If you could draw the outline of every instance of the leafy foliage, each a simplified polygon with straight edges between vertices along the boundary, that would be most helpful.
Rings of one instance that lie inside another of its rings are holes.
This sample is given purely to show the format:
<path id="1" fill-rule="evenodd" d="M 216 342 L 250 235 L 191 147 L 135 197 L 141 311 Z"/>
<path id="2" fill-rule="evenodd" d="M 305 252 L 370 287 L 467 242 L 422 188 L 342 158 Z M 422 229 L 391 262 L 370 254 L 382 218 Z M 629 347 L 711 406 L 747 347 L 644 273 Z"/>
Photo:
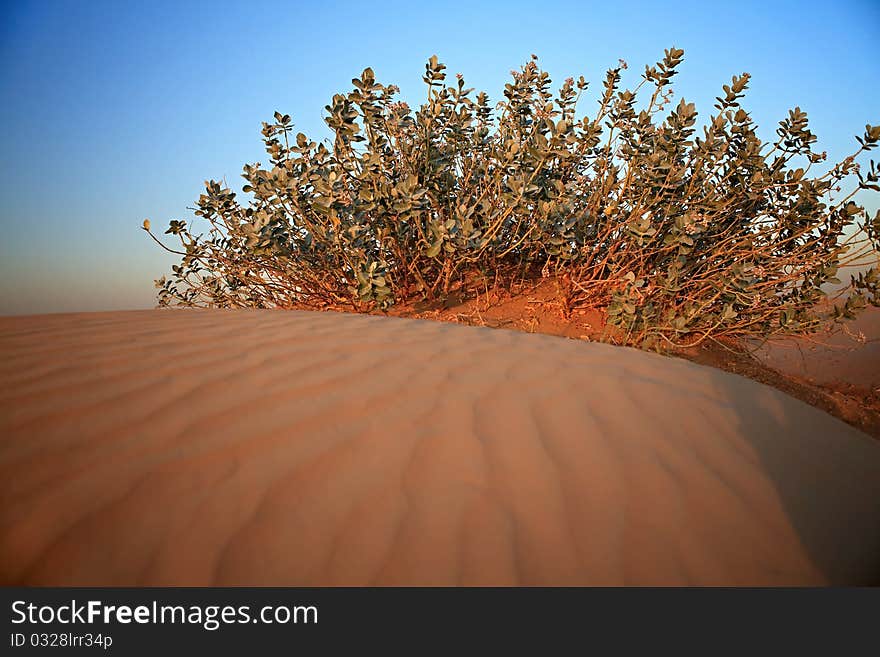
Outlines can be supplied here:
<path id="1" fill-rule="evenodd" d="M 588 82 L 567 78 L 554 95 L 550 78 L 533 59 L 513 74 L 498 105 L 466 86 L 460 75 L 447 87 L 445 67 L 435 56 L 425 66 L 426 101 L 416 112 L 396 99 L 397 87 L 378 83 L 369 67 L 326 107 L 326 121 L 335 139 L 322 144 L 294 132 L 290 116 L 277 113 L 262 131 L 270 165 L 245 165 L 247 204 L 219 182 L 208 181 L 195 213 L 210 225 L 203 235 L 181 220 L 172 221 L 166 233 L 180 238 L 182 259 L 170 278 L 157 281 L 160 305 L 307 308 L 343 307 L 364 311 L 419 299 L 441 298 L 455 288 L 467 294 L 485 286 L 565 274 L 565 308 L 603 307 L 617 341 L 646 347 L 697 342 L 715 336 L 763 336 L 811 331 L 826 322 L 848 319 L 868 303 L 880 306 L 880 274 L 875 266 L 857 275 L 831 299 L 826 291 L 842 268 L 875 259 L 880 237 L 880 212 L 872 218 L 852 198 L 859 189 L 880 191 L 875 162 L 864 174 L 856 159 L 880 143 L 880 126 L 866 126 L 856 153 L 812 178 L 810 169 L 824 161 L 803 111 L 795 107 L 779 125 L 775 142 L 763 144 L 747 111 L 740 106 L 750 75 L 733 76 L 698 134 L 696 108 L 684 99 L 673 105 L 671 83 L 685 53 L 672 47 L 658 64 L 647 67 L 635 89 L 620 89 L 624 61 L 606 73 L 595 117 L 577 117 L 576 105 Z M 854 190 L 841 192 L 845 182 L 854 180 Z"/>

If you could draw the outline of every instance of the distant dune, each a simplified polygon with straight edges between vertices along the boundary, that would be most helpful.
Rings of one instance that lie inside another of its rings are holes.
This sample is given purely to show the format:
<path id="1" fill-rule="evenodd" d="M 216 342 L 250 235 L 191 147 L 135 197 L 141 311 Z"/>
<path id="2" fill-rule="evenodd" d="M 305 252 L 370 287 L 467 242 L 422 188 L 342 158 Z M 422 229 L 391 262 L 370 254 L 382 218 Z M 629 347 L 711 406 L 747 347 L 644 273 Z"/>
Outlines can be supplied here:
<path id="1" fill-rule="evenodd" d="M 839 421 L 770 387 L 714 369 L 628 349 L 552 337 L 431 322 L 329 313 L 167 310 L 0 318 L 0 584 L 101 585 L 455 585 L 679 585 L 850 584 L 880 582 L 880 443 Z"/>
<path id="2" fill-rule="evenodd" d="M 846 383 L 869 388 L 880 388 L 880 308 L 869 307 L 854 320 L 844 325 L 849 333 L 841 331 L 833 336 L 814 335 L 812 340 L 803 339 L 780 341 L 765 345 L 757 354 L 761 361 L 783 373 L 823 384 Z M 858 340 L 860 332 L 863 342 Z"/>

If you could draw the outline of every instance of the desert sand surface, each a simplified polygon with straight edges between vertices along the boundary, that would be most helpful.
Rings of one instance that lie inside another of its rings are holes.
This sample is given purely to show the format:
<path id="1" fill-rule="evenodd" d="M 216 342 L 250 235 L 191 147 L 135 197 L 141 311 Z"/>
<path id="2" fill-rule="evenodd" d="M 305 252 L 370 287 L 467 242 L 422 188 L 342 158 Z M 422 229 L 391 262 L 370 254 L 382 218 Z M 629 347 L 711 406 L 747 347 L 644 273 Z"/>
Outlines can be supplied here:
<path id="1" fill-rule="evenodd" d="M 880 443 L 821 411 L 756 382 L 698 364 L 623 348 L 510 331 L 386 317 L 279 311 L 162 310 L 0 318 L 0 585 L 711 585 L 860 584 L 880 582 Z"/>
<path id="2" fill-rule="evenodd" d="M 763 363 L 785 374 L 821 384 L 835 384 L 844 383 L 870 389 L 880 389 L 880 308 L 868 307 L 854 320 L 845 324 L 846 330 L 829 336 L 818 334 L 807 339 L 803 338 L 774 341 L 763 346 L 755 353 Z"/>

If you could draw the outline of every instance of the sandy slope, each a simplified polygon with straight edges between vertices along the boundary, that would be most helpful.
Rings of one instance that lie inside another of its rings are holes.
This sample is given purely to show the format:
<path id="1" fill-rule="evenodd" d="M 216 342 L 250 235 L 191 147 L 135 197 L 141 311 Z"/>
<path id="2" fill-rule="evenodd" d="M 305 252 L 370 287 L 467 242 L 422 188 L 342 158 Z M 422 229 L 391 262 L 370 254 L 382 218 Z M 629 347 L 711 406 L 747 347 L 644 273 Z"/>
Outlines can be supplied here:
<path id="1" fill-rule="evenodd" d="M 766 344 L 756 354 L 762 362 L 783 373 L 823 384 L 846 383 L 870 389 L 880 388 L 880 308 L 869 307 L 846 327 L 851 335 L 841 332 L 830 337 L 818 335 L 810 339 L 783 340 Z M 854 339 L 860 332 L 864 338 L 863 343 Z"/>
<path id="2" fill-rule="evenodd" d="M 512 332 L 388 318 L 270 311 L 140 311 L 136 312 L 0 318 L 0 584 L 260 584 L 763 584 L 880 581 L 880 444 L 814 408 L 754 382 L 694 364 L 620 348 Z"/>

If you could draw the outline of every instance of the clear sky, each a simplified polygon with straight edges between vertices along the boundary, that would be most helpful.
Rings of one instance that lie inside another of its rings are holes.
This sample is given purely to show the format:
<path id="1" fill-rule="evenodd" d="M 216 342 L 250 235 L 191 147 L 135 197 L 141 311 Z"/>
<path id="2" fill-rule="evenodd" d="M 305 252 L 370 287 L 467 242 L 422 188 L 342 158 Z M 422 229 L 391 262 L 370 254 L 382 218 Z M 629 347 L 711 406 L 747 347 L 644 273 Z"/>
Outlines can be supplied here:
<path id="1" fill-rule="evenodd" d="M 878 0 L 644 2 L 478 1 L 328 2 L 33 2 L 0 0 L 0 314 L 145 308 L 155 305 L 153 282 L 176 261 L 162 252 L 139 227 L 144 217 L 163 228 L 171 218 L 187 218 L 206 178 L 223 179 L 240 192 L 242 164 L 265 160 L 259 129 L 276 109 L 292 116 L 298 130 L 315 137 L 326 135 L 321 111 L 334 93 L 350 90 L 350 79 L 371 65 L 381 82 L 397 84 L 411 105 L 421 101 L 423 64 L 435 52 L 452 73 L 463 72 L 467 83 L 497 100 L 510 72 L 536 53 L 555 81 L 582 74 L 598 89 L 606 69 L 622 58 L 631 65 L 626 80 L 635 83 L 645 64 L 656 62 L 671 45 L 685 49 L 685 61 L 675 79 L 677 95 L 696 103 L 703 118 L 711 111 L 714 98 L 733 73 L 751 72 L 752 83 L 744 104 L 769 139 L 788 108 L 798 105 L 810 115 L 812 129 L 831 158 L 848 155 L 867 123 L 880 124 L 880 4 Z M 592 98 L 583 108 L 592 113 Z"/>

